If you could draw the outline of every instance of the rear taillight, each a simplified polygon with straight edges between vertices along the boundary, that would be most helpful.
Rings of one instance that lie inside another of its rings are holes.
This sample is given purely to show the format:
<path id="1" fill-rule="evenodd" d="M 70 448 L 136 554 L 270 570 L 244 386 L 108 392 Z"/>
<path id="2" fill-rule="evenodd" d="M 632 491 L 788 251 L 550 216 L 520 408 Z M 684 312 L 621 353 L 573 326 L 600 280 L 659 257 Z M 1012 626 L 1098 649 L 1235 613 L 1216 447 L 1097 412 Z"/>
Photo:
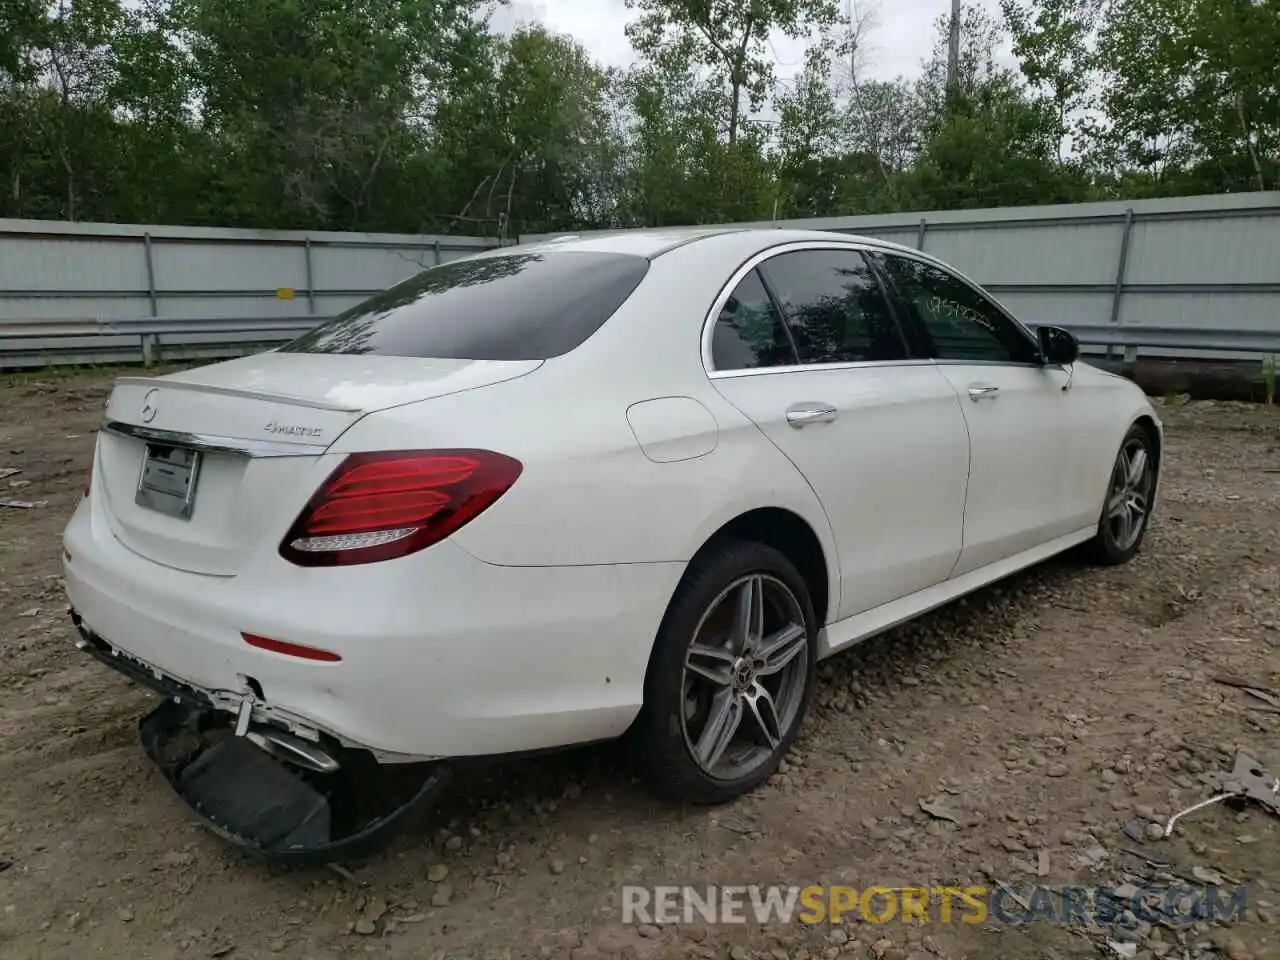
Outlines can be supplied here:
<path id="1" fill-rule="evenodd" d="M 301 566 L 331 566 L 373 562 L 404 556 L 441 541 L 481 513 L 509 489 L 523 470 L 519 460 L 486 450 L 450 449 L 351 454 L 339 465 L 305 507 L 280 545 L 282 557 Z"/>

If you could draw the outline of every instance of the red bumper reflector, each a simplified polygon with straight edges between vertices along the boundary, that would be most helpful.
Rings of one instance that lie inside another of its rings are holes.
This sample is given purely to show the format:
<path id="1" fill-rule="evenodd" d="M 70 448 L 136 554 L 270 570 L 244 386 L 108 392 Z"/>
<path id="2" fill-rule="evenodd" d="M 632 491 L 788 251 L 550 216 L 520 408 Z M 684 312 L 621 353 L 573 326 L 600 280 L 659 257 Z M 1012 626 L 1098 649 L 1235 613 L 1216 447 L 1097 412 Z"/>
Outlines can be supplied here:
<path id="1" fill-rule="evenodd" d="M 313 661 L 326 662 L 338 662 L 342 659 L 340 655 L 326 650 L 295 644 L 247 633 L 241 633 L 244 640 L 252 647 L 284 655 Z"/>

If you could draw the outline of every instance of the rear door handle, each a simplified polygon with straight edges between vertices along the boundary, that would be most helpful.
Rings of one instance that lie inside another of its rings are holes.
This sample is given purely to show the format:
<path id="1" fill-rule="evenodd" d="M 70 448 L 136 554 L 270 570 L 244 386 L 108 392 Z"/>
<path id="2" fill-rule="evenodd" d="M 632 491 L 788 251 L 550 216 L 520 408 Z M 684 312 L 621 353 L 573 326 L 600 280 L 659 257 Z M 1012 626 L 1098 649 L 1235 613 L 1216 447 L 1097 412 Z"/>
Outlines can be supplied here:
<path id="1" fill-rule="evenodd" d="M 994 399 L 998 396 L 999 390 L 999 386 L 989 385 L 977 385 L 968 387 L 968 394 L 971 400 L 975 402 L 985 399 Z"/>
<path id="2" fill-rule="evenodd" d="M 794 404 L 787 409 L 785 416 L 789 425 L 798 429 L 810 424 L 832 422 L 838 417 L 838 410 L 833 406 L 819 402 L 802 402 Z"/>

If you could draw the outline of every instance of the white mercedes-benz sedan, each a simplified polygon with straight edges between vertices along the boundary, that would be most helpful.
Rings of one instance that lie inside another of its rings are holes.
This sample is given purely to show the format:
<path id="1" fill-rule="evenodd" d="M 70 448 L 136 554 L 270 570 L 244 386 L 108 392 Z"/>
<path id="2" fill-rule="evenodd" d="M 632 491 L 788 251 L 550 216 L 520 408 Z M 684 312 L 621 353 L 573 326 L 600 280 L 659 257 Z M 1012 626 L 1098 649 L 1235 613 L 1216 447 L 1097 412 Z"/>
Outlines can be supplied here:
<path id="1" fill-rule="evenodd" d="M 1163 427 L 1141 389 L 1078 360 L 1077 340 L 1061 327 L 1029 329 L 975 283 L 931 256 L 886 242 L 820 231 L 712 228 L 577 237 L 499 249 L 429 268 L 270 352 L 158 377 L 121 377 L 109 398 L 85 495 L 65 531 L 65 578 L 80 648 L 165 695 L 140 725 L 143 745 L 181 796 L 223 835 L 257 851 L 329 857 L 372 843 L 433 796 L 458 762 L 622 737 L 661 789 L 690 802 L 724 802 L 758 785 L 776 769 L 806 716 L 818 661 L 891 626 L 1077 545 L 1105 564 L 1124 564 L 1139 550 L 1157 497 Z"/>

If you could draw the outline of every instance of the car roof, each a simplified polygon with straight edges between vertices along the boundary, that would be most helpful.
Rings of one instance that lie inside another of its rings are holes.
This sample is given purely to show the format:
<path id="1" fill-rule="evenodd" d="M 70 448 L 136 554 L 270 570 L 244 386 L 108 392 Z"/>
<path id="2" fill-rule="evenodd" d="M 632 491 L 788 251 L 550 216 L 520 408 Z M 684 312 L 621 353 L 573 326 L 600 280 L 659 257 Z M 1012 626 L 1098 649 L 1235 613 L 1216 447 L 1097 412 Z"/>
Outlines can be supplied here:
<path id="1" fill-rule="evenodd" d="M 581 252 L 607 252 L 637 255 L 651 259 L 700 239 L 728 234 L 745 232 L 745 228 L 729 227 L 675 227 L 671 228 L 647 228 L 623 231 L 570 234 L 542 239 L 510 249 L 529 250 L 559 250 Z"/>
<path id="2" fill-rule="evenodd" d="M 843 232 L 731 225 L 714 227 L 643 228 L 624 231 L 572 234 L 540 239 L 527 244 L 498 248 L 487 253 L 547 251 L 606 252 L 643 256 L 651 260 L 701 240 L 730 235 L 754 234 L 760 250 L 790 242 L 836 240 L 917 253 L 913 248 L 882 240 Z"/>

